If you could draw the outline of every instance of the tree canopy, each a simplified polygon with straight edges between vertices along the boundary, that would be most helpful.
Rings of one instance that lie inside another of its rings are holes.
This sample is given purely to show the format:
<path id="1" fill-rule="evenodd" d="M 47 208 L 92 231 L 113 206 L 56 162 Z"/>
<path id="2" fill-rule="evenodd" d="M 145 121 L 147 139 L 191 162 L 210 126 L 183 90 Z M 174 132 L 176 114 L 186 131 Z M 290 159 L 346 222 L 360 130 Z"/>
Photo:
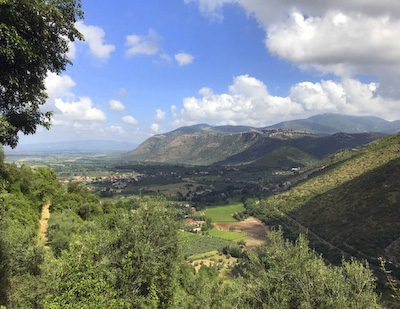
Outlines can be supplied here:
<path id="1" fill-rule="evenodd" d="M 1 144 L 15 147 L 18 142 L 18 133 L 29 134 L 35 134 L 38 124 L 49 129 L 51 112 L 42 112 L 39 107 L 44 104 L 47 97 L 44 81 L 48 72 L 59 73 L 65 69 L 67 64 L 71 63 L 67 56 L 69 42 L 83 38 L 74 25 L 77 20 L 83 18 L 80 0 L 0 0 L 0 138 Z"/>

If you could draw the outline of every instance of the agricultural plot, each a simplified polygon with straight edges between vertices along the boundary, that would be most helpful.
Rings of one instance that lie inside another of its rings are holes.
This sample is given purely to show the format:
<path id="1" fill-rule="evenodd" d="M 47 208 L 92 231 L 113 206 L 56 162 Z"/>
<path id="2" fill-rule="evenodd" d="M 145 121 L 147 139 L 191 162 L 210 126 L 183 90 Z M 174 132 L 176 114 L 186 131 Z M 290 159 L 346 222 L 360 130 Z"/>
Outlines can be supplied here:
<path id="1" fill-rule="evenodd" d="M 181 246 L 183 255 L 187 257 L 192 255 L 203 254 L 207 252 L 214 251 L 220 251 L 224 247 L 230 244 L 231 241 L 224 239 L 214 237 L 210 235 L 205 235 L 195 234 L 187 232 L 180 232 L 179 235 L 180 244 Z"/>
<path id="2" fill-rule="evenodd" d="M 212 229 L 208 231 L 208 234 L 214 237 L 215 237 L 231 241 L 237 240 L 239 239 L 248 236 L 244 233 L 240 232 L 229 231 L 225 231 L 216 229 Z"/>
<path id="3" fill-rule="evenodd" d="M 233 214 L 240 211 L 245 211 L 244 207 L 242 203 L 234 203 L 236 204 L 232 204 L 217 206 L 209 207 L 205 212 L 206 217 L 210 218 L 214 222 L 237 222 L 237 221 L 234 217 L 233 219 Z"/>
<path id="4" fill-rule="evenodd" d="M 189 258 L 191 264 L 198 272 L 202 265 L 209 266 L 215 266 L 218 268 L 220 275 L 225 278 L 230 278 L 230 269 L 237 263 L 237 258 L 236 258 L 218 253 L 218 251 L 212 251 L 204 254 L 199 254 L 191 256 Z"/>

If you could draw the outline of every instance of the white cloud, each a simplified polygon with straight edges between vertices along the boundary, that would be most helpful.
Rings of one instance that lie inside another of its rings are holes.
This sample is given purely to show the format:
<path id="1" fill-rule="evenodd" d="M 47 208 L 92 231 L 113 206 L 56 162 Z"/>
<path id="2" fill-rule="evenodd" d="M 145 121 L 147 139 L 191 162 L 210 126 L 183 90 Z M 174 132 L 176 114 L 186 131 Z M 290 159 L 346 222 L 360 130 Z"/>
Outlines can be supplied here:
<path id="1" fill-rule="evenodd" d="M 187 3 L 193 2 L 198 4 L 200 11 L 211 18 L 223 14 L 221 9 L 224 5 L 232 4 L 241 6 L 249 16 L 255 17 L 260 25 L 265 30 L 266 36 L 265 42 L 267 48 L 272 54 L 295 64 L 301 69 L 315 71 L 325 74 L 332 73 L 343 78 L 351 78 L 357 75 L 369 75 L 376 76 L 379 80 L 380 86 L 377 93 L 384 96 L 394 98 L 400 98 L 400 89 L 397 85 L 400 75 L 400 45 L 396 43 L 400 40 L 400 3 L 396 0 L 384 0 L 380 1 L 370 0 L 327 0 L 321 1 L 299 0 L 217 0 L 183 0 Z"/>
<path id="2" fill-rule="evenodd" d="M 156 55 L 159 51 L 159 42 L 158 44 L 159 38 L 157 32 L 149 28 L 147 36 L 140 36 L 135 34 L 126 36 L 126 45 L 128 49 L 125 54 L 127 57 L 139 55 Z"/>
<path id="3" fill-rule="evenodd" d="M 53 120 L 54 125 L 62 124 L 67 125 L 72 123 L 76 125 L 81 122 L 101 122 L 107 120 L 106 114 L 101 110 L 93 106 L 93 103 L 90 98 L 86 97 L 80 97 L 78 101 L 69 102 L 65 102 L 59 98 L 55 99 L 55 104 L 56 110 L 54 115 Z"/>
<path id="4" fill-rule="evenodd" d="M 229 88 L 229 93 L 215 94 L 208 88 L 202 88 L 199 92 L 200 98 L 190 97 L 183 99 L 183 107 L 177 115 L 175 107 L 171 107 L 172 115 L 175 115 L 175 125 L 181 125 L 205 122 L 234 125 L 243 124 L 263 127 L 284 119 L 292 119 L 311 116 L 318 113 L 329 112 L 358 115 L 374 115 L 388 119 L 395 119 L 400 117 L 400 101 L 383 98 L 377 94 L 377 84 L 373 83 L 366 84 L 354 79 L 344 79 L 340 82 L 329 80 L 324 80 L 318 83 L 302 82 L 292 86 L 288 96 L 284 97 L 274 96 L 269 93 L 265 84 L 253 77 L 243 75 L 234 78 L 233 83 Z"/>
<path id="5" fill-rule="evenodd" d="M 332 10 L 347 12 L 357 12 L 371 16 L 379 16 L 389 14 L 398 17 L 400 16 L 400 7 L 397 0 L 383 0 L 379 1 L 371 0 L 327 0 L 321 1 L 299 0 L 210 0 L 184 0 L 185 4 L 193 3 L 197 3 L 200 11 L 205 15 L 212 19 L 216 18 L 222 20 L 222 15 L 221 8 L 227 4 L 241 5 L 248 15 L 254 15 L 263 26 L 267 26 L 271 24 L 286 18 L 287 14 L 294 10 L 298 10 L 303 12 L 309 16 L 315 16 L 324 15 L 327 11 Z"/>
<path id="6" fill-rule="evenodd" d="M 88 44 L 91 52 L 94 56 L 100 59 L 108 59 L 113 51 L 115 50 L 115 46 L 110 44 L 104 44 L 104 39 L 105 33 L 103 29 L 99 27 L 90 25 L 91 26 L 85 25 L 83 21 L 79 21 L 75 23 L 76 28 L 84 35 L 85 40 L 84 42 Z"/>
<path id="7" fill-rule="evenodd" d="M 172 57 L 169 54 L 165 53 L 161 53 L 159 56 L 162 61 L 166 63 L 170 63 L 172 61 Z"/>
<path id="8" fill-rule="evenodd" d="M 161 130 L 161 126 L 158 124 L 157 123 L 153 123 L 151 126 L 151 129 L 154 134 L 155 132 L 155 134 L 160 132 Z"/>
<path id="9" fill-rule="evenodd" d="M 122 120 L 126 123 L 131 124 L 133 125 L 138 123 L 138 122 L 134 117 L 130 116 L 126 116 L 122 117 Z"/>
<path id="10" fill-rule="evenodd" d="M 376 71 L 377 67 L 399 65 L 400 53 L 400 47 L 398 43 L 400 39 L 400 20 L 392 20 L 389 16 L 371 17 L 359 14 L 346 14 L 336 11 L 330 11 L 321 17 L 310 17 L 306 18 L 299 12 L 292 13 L 290 18 L 284 23 L 274 25 L 268 28 L 266 44 L 272 54 L 301 66 L 310 66 L 325 73 L 333 72 L 338 75 L 352 75 L 357 73 L 370 74 Z"/>
<path id="11" fill-rule="evenodd" d="M 229 3 L 233 3 L 236 1 L 234 0 L 184 0 L 184 3 L 188 4 L 191 3 L 198 3 L 199 8 L 202 13 L 210 18 L 215 21 L 221 21 L 223 20 L 223 16 L 220 11 L 220 10 L 224 4 Z"/>
<path id="12" fill-rule="evenodd" d="M 70 41 L 69 40 L 68 46 L 68 50 L 67 54 L 66 54 L 69 59 L 72 60 L 76 58 L 76 47 L 74 42 Z"/>
<path id="13" fill-rule="evenodd" d="M 178 109 L 176 105 L 171 105 L 170 110 L 172 118 L 176 119 L 177 115 L 177 111 Z"/>
<path id="14" fill-rule="evenodd" d="M 193 55 L 187 53 L 181 52 L 182 53 L 175 54 L 175 56 L 174 57 L 177 62 L 179 66 L 185 66 L 192 63 L 194 60 L 194 56 L 191 56 Z"/>
<path id="15" fill-rule="evenodd" d="M 166 112 L 161 110 L 162 109 L 158 109 L 157 108 L 155 117 L 154 119 L 159 122 L 159 121 L 163 121 L 165 118 Z"/>
<path id="16" fill-rule="evenodd" d="M 57 97 L 70 96 L 72 95 L 71 90 L 75 85 L 75 83 L 70 76 L 66 75 L 57 75 L 56 73 L 48 72 L 46 77 L 45 82 L 46 91 L 49 97 L 49 99 L 53 99 Z"/>
<path id="17" fill-rule="evenodd" d="M 290 100 L 290 98 L 273 96 L 268 93 L 267 88 L 261 81 L 247 75 L 243 75 L 234 78 L 233 84 L 229 88 L 229 93 L 219 94 L 214 94 L 210 88 L 203 88 L 199 91 L 201 98 L 190 97 L 183 100 L 183 108 L 177 117 L 177 122 L 197 122 L 204 121 L 222 124 L 245 124 L 262 126 L 273 118 L 286 118 L 292 115 L 302 114 L 303 110 L 302 106 Z"/>
<path id="18" fill-rule="evenodd" d="M 125 107 L 123 103 L 117 100 L 111 99 L 108 103 L 110 110 L 115 111 L 124 111 L 125 109 Z"/>

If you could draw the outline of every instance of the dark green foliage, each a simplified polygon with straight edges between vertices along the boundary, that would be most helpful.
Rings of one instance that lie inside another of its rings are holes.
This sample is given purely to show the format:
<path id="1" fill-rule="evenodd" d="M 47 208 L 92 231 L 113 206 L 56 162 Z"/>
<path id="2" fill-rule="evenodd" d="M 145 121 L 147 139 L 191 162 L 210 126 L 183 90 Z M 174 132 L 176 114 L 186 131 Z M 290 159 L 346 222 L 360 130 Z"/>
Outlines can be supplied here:
<path id="1" fill-rule="evenodd" d="M 51 248 L 55 255 L 57 257 L 61 255 L 62 250 L 66 250 L 69 249 L 69 243 L 71 239 L 72 235 L 78 233 L 82 225 L 83 221 L 78 215 L 73 212 L 69 210 L 65 210 L 58 212 L 53 212 L 51 215 L 47 232 L 48 238 L 49 243 L 51 244 Z"/>
<path id="2" fill-rule="evenodd" d="M 64 70 L 69 61 L 66 56 L 68 49 L 68 40 L 73 41 L 82 37 L 75 28 L 74 23 L 83 16 L 80 7 L 80 2 L 75 0 L 55 0 L 51 1 L 39 0 L 2 0 L 0 4 L 0 65 L 1 69 L 0 82 L 0 143 L 15 147 L 18 142 L 18 131 L 27 134 L 34 134 L 38 125 L 49 127 L 51 113 L 44 113 L 40 111 L 40 107 L 45 101 L 47 97 L 45 90 L 44 80 L 48 71 L 59 73 Z"/>
<path id="3" fill-rule="evenodd" d="M 122 210 L 112 218 L 112 225 L 96 220 L 81 226 L 79 234 L 72 238 L 68 251 L 62 251 L 60 258 L 49 261 L 45 277 L 52 282 L 53 286 L 46 286 L 47 294 L 44 305 L 51 308 L 56 307 L 109 308 L 152 307 L 156 302 L 156 307 L 169 308 L 173 299 L 175 288 L 175 283 L 176 264 L 178 260 L 178 250 L 177 227 L 173 213 L 165 206 L 165 202 L 159 199 L 141 201 L 140 206 L 135 212 Z M 65 226 L 61 229 L 65 232 L 67 228 Z"/>
<path id="4" fill-rule="evenodd" d="M 219 277 L 219 273 L 216 267 L 211 267 L 201 266 L 199 271 L 197 274 L 193 267 L 186 264 L 182 264 L 179 270 L 178 279 L 179 287 L 176 294 L 174 308 L 191 308 L 195 309 L 210 308 L 232 308 L 226 297 L 223 293 L 223 280 Z"/>
<path id="5" fill-rule="evenodd" d="M 308 243 L 302 235 L 295 244 L 284 240 L 279 233 L 271 233 L 268 247 L 260 248 L 258 253 L 249 252 L 238 269 L 243 277 L 239 279 L 230 287 L 232 295 L 231 302 L 239 308 L 344 308 L 380 308 L 377 296 L 374 292 L 374 278 L 368 266 L 354 260 L 348 262 L 344 261 L 341 267 L 326 266 L 322 258 L 318 256 L 308 248 Z"/>
<path id="6" fill-rule="evenodd" d="M 43 245 L 37 243 L 38 222 L 44 197 L 48 197 L 53 192 L 59 190 L 58 182 L 52 176 L 52 171 L 43 169 L 33 172 L 26 164 L 19 168 L 14 165 L 5 164 L 2 182 L 4 186 L 0 191 L 0 304 L 6 304 L 12 308 L 31 308 L 36 306 L 37 281 L 41 273 L 40 268 L 44 258 L 44 250 Z"/>
<path id="7" fill-rule="evenodd" d="M 203 223 L 202 227 L 202 231 L 207 231 L 213 228 L 214 226 L 212 222 L 212 219 L 209 217 L 207 217 L 205 223 Z"/>
<path id="8" fill-rule="evenodd" d="M 202 235 L 190 233 L 186 233 L 180 236 L 181 254 L 186 258 L 195 255 L 212 251 L 221 251 L 223 247 L 224 247 L 230 244 L 230 241 L 219 238 L 214 237 L 207 235 Z"/>

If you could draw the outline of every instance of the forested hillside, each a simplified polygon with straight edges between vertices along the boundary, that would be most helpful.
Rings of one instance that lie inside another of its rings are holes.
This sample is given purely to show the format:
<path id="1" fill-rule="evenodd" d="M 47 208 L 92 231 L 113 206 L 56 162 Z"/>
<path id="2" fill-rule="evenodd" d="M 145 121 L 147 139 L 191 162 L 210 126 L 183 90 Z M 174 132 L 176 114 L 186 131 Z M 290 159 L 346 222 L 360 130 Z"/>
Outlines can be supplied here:
<path id="1" fill-rule="evenodd" d="M 362 148 L 349 151 L 344 151 L 326 159 L 321 171 L 315 174 L 311 178 L 283 193 L 258 201 L 251 201 L 247 202 L 247 208 L 250 213 L 258 215 L 271 225 L 283 225 L 288 233 L 308 232 L 313 245 L 333 261 L 339 262 L 342 256 L 356 256 L 361 259 L 367 259 L 371 262 L 378 265 L 378 258 L 382 257 L 391 262 L 391 266 L 398 277 L 398 256 L 399 252 L 398 240 L 400 236 L 399 190 L 400 134 L 374 142 Z"/>

